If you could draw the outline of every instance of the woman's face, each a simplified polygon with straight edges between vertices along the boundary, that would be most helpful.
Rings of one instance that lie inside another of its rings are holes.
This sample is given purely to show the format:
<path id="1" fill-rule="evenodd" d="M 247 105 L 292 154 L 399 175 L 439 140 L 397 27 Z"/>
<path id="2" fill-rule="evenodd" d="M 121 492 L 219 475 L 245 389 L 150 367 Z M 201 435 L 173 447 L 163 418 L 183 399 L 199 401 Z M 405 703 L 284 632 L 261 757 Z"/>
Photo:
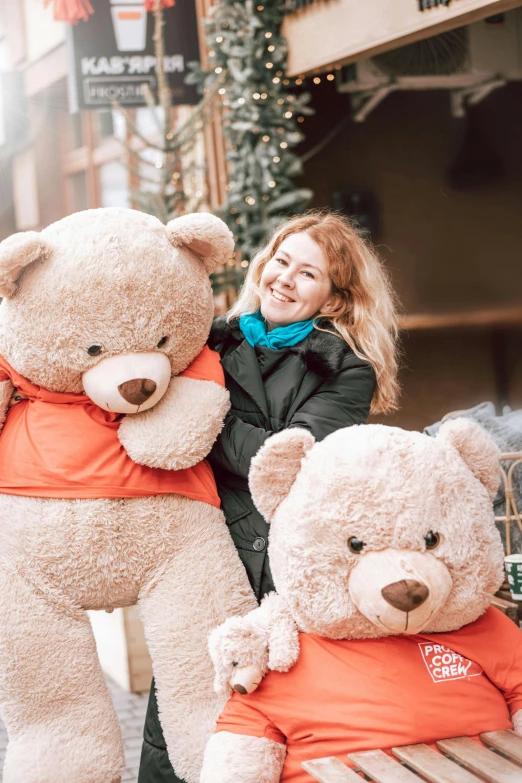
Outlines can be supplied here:
<path id="1" fill-rule="evenodd" d="M 310 237 L 306 232 L 293 233 L 282 242 L 272 258 L 267 263 L 260 279 L 261 313 L 271 328 L 309 319 L 333 307 L 340 302 L 340 297 L 332 294 L 332 286 L 328 271 L 327 262 L 322 250 Z"/>

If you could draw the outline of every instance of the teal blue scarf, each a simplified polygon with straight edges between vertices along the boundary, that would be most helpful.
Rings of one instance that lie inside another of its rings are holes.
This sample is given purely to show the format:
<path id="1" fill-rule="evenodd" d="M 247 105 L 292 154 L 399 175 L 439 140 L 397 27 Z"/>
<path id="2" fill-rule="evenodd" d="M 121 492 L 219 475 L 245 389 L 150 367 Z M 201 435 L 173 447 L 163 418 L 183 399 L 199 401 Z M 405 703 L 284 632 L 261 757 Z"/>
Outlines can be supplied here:
<path id="1" fill-rule="evenodd" d="M 239 323 L 239 327 L 248 343 L 253 347 L 257 345 L 277 350 L 295 345 L 302 341 L 313 329 L 313 319 L 294 323 L 284 326 L 275 328 L 268 332 L 266 322 L 259 311 L 252 314 L 244 314 L 240 316 Z"/>

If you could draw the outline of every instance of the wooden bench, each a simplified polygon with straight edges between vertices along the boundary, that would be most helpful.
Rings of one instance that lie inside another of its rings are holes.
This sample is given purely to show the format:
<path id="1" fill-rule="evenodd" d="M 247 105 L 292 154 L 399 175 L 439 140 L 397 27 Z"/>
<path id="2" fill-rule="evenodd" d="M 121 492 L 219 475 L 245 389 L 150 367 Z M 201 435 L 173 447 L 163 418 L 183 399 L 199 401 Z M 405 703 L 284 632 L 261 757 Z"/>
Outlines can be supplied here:
<path id="1" fill-rule="evenodd" d="M 484 746 L 467 737 L 441 740 L 436 743 L 439 752 L 424 744 L 393 748 L 392 752 L 396 759 L 380 750 L 351 753 L 347 755 L 357 770 L 351 769 L 334 756 L 305 762 L 301 765 L 318 783 L 360 783 L 365 779 L 378 783 L 494 783 L 522 783 L 522 738 L 510 730 L 480 734 Z M 364 773 L 364 778 L 358 772 Z"/>

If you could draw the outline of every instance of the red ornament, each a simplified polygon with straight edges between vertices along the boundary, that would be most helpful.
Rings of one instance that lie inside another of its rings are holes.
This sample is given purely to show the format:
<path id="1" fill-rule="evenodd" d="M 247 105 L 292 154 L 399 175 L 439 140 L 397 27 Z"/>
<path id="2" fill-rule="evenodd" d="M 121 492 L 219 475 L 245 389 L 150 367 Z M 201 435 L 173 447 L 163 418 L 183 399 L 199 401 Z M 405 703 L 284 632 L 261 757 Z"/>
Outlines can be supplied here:
<path id="1" fill-rule="evenodd" d="M 56 21 L 61 21 L 76 24 L 79 20 L 87 21 L 89 16 L 95 12 L 89 0 L 44 0 L 44 7 L 54 4 L 54 17 Z M 144 0 L 144 5 L 147 11 L 155 11 L 156 0 Z M 169 8 L 175 6 L 175 0 L 161 0 L 162 8 Z"/>
<path id="2" fill-rule="evenodd" d="M 144 0 L 144 5 L 147 11 L 154 11 L 156 6 L 156 0 Z M 162 8 L 167 8 L 175 6 L 175 0 L 162 0 Z"/>
<path id="3" fill-rule="evenodd" d="M 44 0 L 44 6 L 47 7 L 51 4 L 54 4 L 54 17 L 56 21 L 62 21 L 75 24 L 80 20 L 87 21 L 90 14 L 95 13 L 89 0 Z"/>

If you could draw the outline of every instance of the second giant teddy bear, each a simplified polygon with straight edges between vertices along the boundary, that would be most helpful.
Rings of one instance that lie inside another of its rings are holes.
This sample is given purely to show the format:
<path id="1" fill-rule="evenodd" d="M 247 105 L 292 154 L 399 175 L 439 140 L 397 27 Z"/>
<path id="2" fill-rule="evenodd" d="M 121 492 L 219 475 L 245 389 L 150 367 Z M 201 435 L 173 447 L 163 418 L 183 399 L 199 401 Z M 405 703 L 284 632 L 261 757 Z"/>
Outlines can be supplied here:
<path id="1" fill-rule="evenodd" d="M 218 721 L 217 729 L 206 749 L 201 783 L 305 783 L 311 779 L 301 766 L 307 760 L 335 755 L 345 763 L 350 752 L 420 743 L 513 728 L 522 735 L 522 633 L 512 621 L 488 605 L 503 579 L 503 551 L 491 508 L 499 479 L 498 449 L 477 425 L 462 419 L 444 423 L 437 438 L 375 424 L 340 430 L 318 443 L 305 430 L 291 429 L 269 438 L 251 464 L 250 485 L 254 502 L 271 523 L 269 549 L 276 592 L 266 597 L 260 608 L 243 618 L 232 618 L 210 636 L 218 687 L 225 690 L 231 677 L 236 690 Z"/>
<path id="2" fill-rule="evenodd" d="M 229 258 L 234 246 L 226 225 L 210 215 L 186 215 L 164 226 L 157 219 L 132 210 L 103 209 L 74 214 L 40 232 L 19 233 L 0 243 L 0 425 L 0 671 L 0 712 L 10 734 L 3 775 L 4 783 L 112 783 L 119 780 L 124 764 L 122 741 L 114 709 L 101 671 L 87 611 L 139 604 L 157 683 L 159 711 L 173 766 L 190 783 L 197 782 L 205 740 L 224 701 L 212 691 L 212 666 L 205 647 L 208 631 L 228 616 L 246 612 L 256 604 L 223 518 L 210 466 L 203 460 L 220 430 L 228 403 L 218 356 L 204 347 L 214 312 L 208 273 Z M 29 398 L 7 410 L 14 386 Z"/>

